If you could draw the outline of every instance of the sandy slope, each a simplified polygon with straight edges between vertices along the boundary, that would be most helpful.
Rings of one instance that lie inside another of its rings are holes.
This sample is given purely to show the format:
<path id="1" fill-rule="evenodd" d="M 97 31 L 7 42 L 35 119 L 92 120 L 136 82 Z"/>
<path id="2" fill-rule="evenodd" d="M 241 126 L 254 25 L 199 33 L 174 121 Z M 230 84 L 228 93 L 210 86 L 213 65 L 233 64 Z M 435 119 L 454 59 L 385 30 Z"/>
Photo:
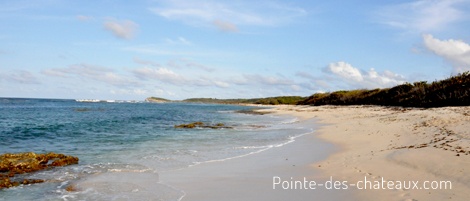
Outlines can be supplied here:
<path id="1" fill-rule="evenodd" d="M 312 164 L 312 168 L 322 171 L 325 177 L 332 176 L 336 179 L 346 180 L 350 183 L 367 180 L 373 182 L 369 188 L 374 188 L 374 181 L 382 182 L 383 177 L 386 190 L 354 190 L 355 194 L 362 200 L 467 200 L 470 196 L 470 107 L 450 107 L 427 109 L 408 109 L 392 107 L 366 106 L 278 106 L 271 110 L 284 114 L 289 114 L 304 118 L 318 118 L 323 125 L 318 131 L 321 138 L 340 146 L 340 151 L 323 161 Z M 410 184 L 412 189 L 404 191 L 404 186 L 399 190 L 389 190 L 387 186 L 388 180 L 393 182 L 392 188 L 397 188 L 397 184 Z M 443 188 L 446 184 L 448 189 L 421 189 L 425 187 L 438 187 Z M 432 183 L 432 181 L 451 181 L 452 189 L 448 183 Z M 413 182 L 418 182 L 417 188 L 422 188 L 417 190 Z M 425 181 L 429 181 L 424 187 Z"/>

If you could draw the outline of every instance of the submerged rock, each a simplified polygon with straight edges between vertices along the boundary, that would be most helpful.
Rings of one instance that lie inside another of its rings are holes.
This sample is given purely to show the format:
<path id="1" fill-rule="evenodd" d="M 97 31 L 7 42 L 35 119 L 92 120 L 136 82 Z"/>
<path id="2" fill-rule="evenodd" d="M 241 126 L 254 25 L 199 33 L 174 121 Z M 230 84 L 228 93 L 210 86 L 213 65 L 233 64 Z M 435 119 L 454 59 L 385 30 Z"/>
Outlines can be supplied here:
<path id="1" fill-rule="evenodd" d="M 219 129 L 232 129 L 234 128 L 230 126 L 226 126 L 226 125 L 222 123 L 212 124 L 206 124 L 202 122 L 192 122 L 194 123 L 184 124 L 176 125 L 173 127 L 178 128 L 184 128 L 188 129 L 197 128 L 202 128 Z"/>
<path id="2" fill-rule="evenodd" d="M 45 154 L 38 154 L 31 152 L 25 153 L 18 153 L 14 154 L 8 153 L 0 155 L 0 188 L 7 188 L 20 185 L 21 184 L 28 184 L 41 183 L 45 180 L 37 179 L 23 179 L 23 180 L 15 178 L 15 175 L 33 172 L 54 167 L 70 165 L 78 163 L 79 159 L 75 157 L 62 154 L 53 153 L 53 152 Z"/>
<path id="3" fill-rule="evenodd" d="M 246 110 L 238 110 L 234 112 L 237 113 L 246 114 L 253 115 L 263 115 L 273 113 L 269 111 L 262 111 L 255 109 L 248 109 Z"/>
<path id="4" fill-rule="evenodd" d="M 178 128 L 194 128 L 204 126 L 204 123 L 202 122 L 192 122 L 194 123 L 184 124 L 176 125 L 173 127 Z"/>

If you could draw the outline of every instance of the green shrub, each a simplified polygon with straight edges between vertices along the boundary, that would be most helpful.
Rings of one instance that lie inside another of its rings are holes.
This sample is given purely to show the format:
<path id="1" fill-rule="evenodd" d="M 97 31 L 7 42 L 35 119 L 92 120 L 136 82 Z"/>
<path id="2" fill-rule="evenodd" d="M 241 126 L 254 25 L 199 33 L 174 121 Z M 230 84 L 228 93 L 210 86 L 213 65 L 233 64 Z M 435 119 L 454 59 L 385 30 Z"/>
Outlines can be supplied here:
<path id="1" fill-rule="evenodd" d="M 318 93 L 313 95 L 298 103 L 304 105 L 376 105 L 393 106 L 416 107 L 433 107 L 470 105 L 470 72 L 465 72 L 441 81 L 436 81 L 430 84 L 425 81 L 420 82 L 416 82 L 412 84 L 408 83 L 403 84 L 390 88 L 383 89 L 363 90 L 365 89 L 346 91 L 343 90 L 330 93 Z"/>

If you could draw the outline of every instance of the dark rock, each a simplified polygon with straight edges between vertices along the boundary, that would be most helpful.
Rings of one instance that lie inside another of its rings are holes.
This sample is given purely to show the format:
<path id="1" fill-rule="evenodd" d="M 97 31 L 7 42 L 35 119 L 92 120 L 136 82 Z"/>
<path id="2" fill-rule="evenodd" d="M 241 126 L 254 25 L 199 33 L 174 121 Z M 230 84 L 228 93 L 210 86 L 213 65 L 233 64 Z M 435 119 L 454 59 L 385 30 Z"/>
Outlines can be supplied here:
<path id="1" fill-rule="evenodd" d="M 21 174 L 28 173 L 50 168 L 60 166 L 64 166 L 73 164 L 77 164 L 79 160 L 77 157 L 69 156 L 62 154 L 53 153 L 53 152 L 45 154 L 38 154 L 31 152 L 26 153 L 18 153 L 14 154 L 8 153 L 0 155 L 0 188 L 7 188 L 24 184 L 24 185 L 28 184 L 41 183 L 45 180 L 37 179 L 24 179 L 21 181 L 15 180 L 15 174 Z"/>
<path id="2" fill-rule="evenodd" d="M 212 124 L 206 124 L 202 122 L 192 122 L 194 123 L 184 124 L 176 125 L 173 127 L 178 128 L 192 129 L 195 128 L 202 128 L 219 129 L 232 129 L 234 128 L 230 126 L 226 126 L 226 125 L 222 123 Z"/>
<path id="3" fill-rule="evenodd" d="M 253 115 L 263 115 L 272 113 L 273 112 L 265 111 L 261 111 L 253 109 L 250 109 L 246 110 L 239 110 L 234 112 L 237 113 L 246 114 Z"/>
<path id="4" fill-rule="evenodd" d="M 175 128 L 193 128 L 200 127 L 204 126 L 204 123 L 202 122 L 192 122 L 194 123 L 185 124 L 175 125 Z"/>
<path id="5" fill-rule="evenodd" d="M 70 185 L 66 187 L 65 190 L 69 192 L 73 192 L 77 191 L 76 187 L 74 185 Z"/>

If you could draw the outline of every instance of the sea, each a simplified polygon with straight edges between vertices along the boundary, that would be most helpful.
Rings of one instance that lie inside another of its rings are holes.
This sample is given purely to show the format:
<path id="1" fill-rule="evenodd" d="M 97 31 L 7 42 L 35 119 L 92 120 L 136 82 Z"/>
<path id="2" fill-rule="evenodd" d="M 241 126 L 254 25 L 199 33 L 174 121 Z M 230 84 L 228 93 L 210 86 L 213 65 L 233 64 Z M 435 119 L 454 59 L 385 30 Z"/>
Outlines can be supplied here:
<path id="1" fill-rule="evenodd" d="M 295 117 L 269 114 L 261 115 L 237 112 L 254 109 L 254 107 L 234 105 L 183 103 L 107 102 L 78 102 L 73 100 L 7 98 L 0 98 L 0 154 L 8 153 L 29 152 L 43 153 L 54 152 L 79 157 L 79 164 L 45 170 L 26 175 L 25 178 L 44 179 L 45 183 L 21 186 L 0 190 L 0 200 L 161 200 L 165 201 L 180 200 L 184 195 L 184 191 L 174 186 L 169 186 L 159 180 L 158 175 L 163 172 L 192 167 L 202 163 L 217 162 L 259 153 L 294 141 L 296 137 L 313 132 L 310 127 L 302 126 Z M 187 129 L 177 128 L 174 126 L 199 121 L 208 124 L 222 123 L 233 128 L 212 129 L 206 128 Z M 140 179 L 150 191 L 135 185 Z M 129 180 L 134 181 L 126 185 Z"/>

